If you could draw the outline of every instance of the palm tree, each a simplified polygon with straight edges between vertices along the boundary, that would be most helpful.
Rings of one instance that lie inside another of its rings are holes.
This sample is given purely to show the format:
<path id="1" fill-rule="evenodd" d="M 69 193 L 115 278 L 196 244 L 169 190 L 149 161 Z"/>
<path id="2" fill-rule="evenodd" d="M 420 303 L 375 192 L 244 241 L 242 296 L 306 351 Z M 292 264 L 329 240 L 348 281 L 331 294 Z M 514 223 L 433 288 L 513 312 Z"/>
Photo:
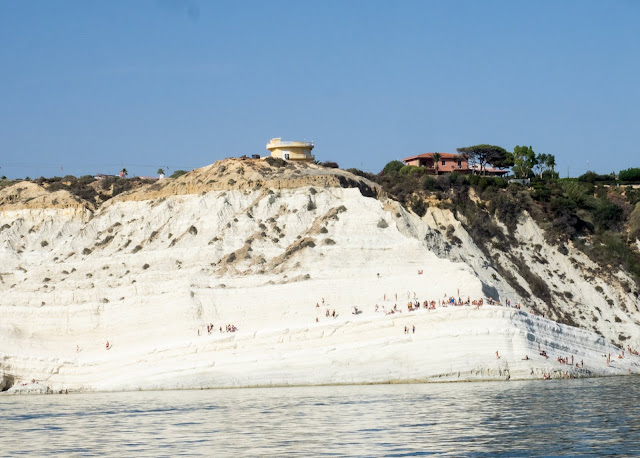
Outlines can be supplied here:
<path id="1" fill-rule="evenodd" d="M 164 175 L 165 173 L 165 171 L 161 168 L 160 167 L 157 171 L 157 174 L 160 175 Z"/>
<path id="2" fill-rule="evenodd" d="M 121 172 L 120 170 L 120 175 L 122 178 L 126 178 L 128 174 L 128 172 L 126 168 L 122 168 Z"/>
<path id="3" fill-rule="evenodd" d="M 441 154 L 437 152 L 436 152 L 432 154 L 432 158 L 433 158 L 436 175 L 438 175 L 439 171 L 439 163 L 441 159 Z"/>

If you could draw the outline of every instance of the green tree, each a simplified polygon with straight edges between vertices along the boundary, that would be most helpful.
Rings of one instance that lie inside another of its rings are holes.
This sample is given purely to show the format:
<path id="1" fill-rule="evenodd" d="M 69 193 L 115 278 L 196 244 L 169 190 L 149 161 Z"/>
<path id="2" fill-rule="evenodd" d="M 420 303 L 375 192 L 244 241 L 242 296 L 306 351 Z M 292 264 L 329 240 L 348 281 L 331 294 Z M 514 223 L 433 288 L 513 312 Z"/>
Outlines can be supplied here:
<path id="1" fill-rule="evenodd" d="M 634 182 L 640 182 L 640 168 L 628 168 L 630 169 L 621 170 L 619 173 L 619 178 L 621 181 Z"/>
<path id="2" fill-rule="evenodd" d="M 126 168 L 122 168 L 122 170 L 120 172 L 120 176 L 123 178 L 127 178 L 128 174 L 128 172 Z"/>
<path id="3" fill-rule="evenodd" d="M 482 174 L 485 174 L 486 166 L 488 164 L 496 166 L 503 166 L 504 164 L 508 164 L 510 159 L 507 151 L 501 147 L 493 145 L 483 144 L 473 146 L 457 148 L 457 151 L 468 156 L 470 160 L 476 161 L 480 166 L 480 170 Z"/>
<path id="4" fill-rule="evenodd" d="M 386 175 L 399 172 L 399 170 L 403 168 L 404 167 L 404 163 L 400 161 L 396 160 L 388 162 L 383 169 L 383 174 Z"/>
<path id="5" fill-rule="evenodd" d="M 165 173 L 164 169 L 163 168 L 159 168 L 157 171 L 157 174 L 160 175 L 164 175 Z"/>
<path id="6" fill-rule="evenodd" d="M 441 159 L 441 155 L 439 152 L 435 152 L 432 156 L 434 162 L 434 166 L 436 175 L 440 174 L 439 173 L 439 164 Z"/>
<path id="7" fill-rule="evenodd" d="M 503 159 L 495 160 L 494 162 L 490 163 L 496 167 L 503 168 L 507 168 L 512 167 L 514 166 L 514 162 L 513 155 L 511 152 L 506 152 L 506 153 Z"/>
<path id="8" fill-rule="evenodd" d="M 550 169 L 552 173 L 555 173 L 555 169 L 556 163 L 555 156 L 552 154 L 547 154 L 546 157 L 546 165 L 547 169 Z"/>
<path id="9" fill-rule="evenodd" d="M 547 154 L 543 153 L 540 153 L 536 155 L 536 163 L 534 167 L 535 168 L 537 169 L 537 174 L 541 179 L 543 172 L 544 172 L 546 168 Z"/>
<path id="10" fill-rule="evenodd" d="M 531 146 L 521 146 L 517 145 L 514 149 L 513 154 L 513 159 L 514 163 L 513 172 L 517 178 L 528 178 L 532 175 L 534 167 L 537 163 L 536 155 Z"/>

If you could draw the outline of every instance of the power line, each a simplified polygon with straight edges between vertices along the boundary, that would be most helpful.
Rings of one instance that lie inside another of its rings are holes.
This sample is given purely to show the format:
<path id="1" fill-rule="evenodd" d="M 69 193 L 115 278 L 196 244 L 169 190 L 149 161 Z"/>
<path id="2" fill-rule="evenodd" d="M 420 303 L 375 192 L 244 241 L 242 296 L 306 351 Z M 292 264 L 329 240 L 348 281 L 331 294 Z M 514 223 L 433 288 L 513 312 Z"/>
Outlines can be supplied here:
<path id="1" fill-rule="evenodd" d="M 65 164 L 67 163 L 55 164 L 9 163 L 0 163 L 1 167 L 30 168 L 53 168 L 68 167 L 73 168 L 84 167 L 88 168 L 91 167 L 121 167 L 121 164 Z M 127 163 L 126 165 L 130 167 L 163 167 L 175 169 L 178 168 L 196 168 L 202 166 L 192 165 L 188 166 L 184 165 L 151 164 L 131 164 Z"/>

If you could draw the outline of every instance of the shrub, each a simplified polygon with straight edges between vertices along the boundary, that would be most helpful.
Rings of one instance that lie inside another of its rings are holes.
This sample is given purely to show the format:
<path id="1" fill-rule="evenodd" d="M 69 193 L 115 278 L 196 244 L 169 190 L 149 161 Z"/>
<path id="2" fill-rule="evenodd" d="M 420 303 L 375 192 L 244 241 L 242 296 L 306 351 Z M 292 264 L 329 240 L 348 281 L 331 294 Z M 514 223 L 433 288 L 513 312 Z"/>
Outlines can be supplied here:
<path id="1" fill-rule="evenodd" d="M 87 255 L 91 254 L 92 250 L 88 248 L 84 248 L 82 252 L 83 255 Z"/>
<path id="2" fill-rule="evenodd" d="M 174 179 L 186 174 L 188 172 L 184 170 L 177 170 L 171 174 L 170 177 Z"/>
<path id="3" fill-rule="evenodd" d="M 45 247 L 48 246 L 48 242 L 46 241 L 41 241 L 41 247 Z"/>
<path id="4" fill-rule="evenodd" d="M 149 269 L 148 268 L 150 267 L 148 263 L 146 263 L 142 266 L 143 270 Z"/>
<path id="5" fill-rule="evenodd" d="M 382 171 L 384 175 L 388 175 L 390 174 L 397 173 L 404 167 L 404 163 L 400 161 L 396 160 L 394 160 L 386 164 Z"/>
<path id="6" fill-rule="evenodd" d="M 373 174 L 354 168 L 348 168 L 350 169 L 346 169 L 346 171 L 358 176 L 362 177 L 375 181 L 375 177 Z"/>
<path id="7" fill-rule="evenodd" d="M 483 191 L 487 189 L 490 186 L 494 185 L 495 183 L 493 179 L 489 177 L 488 177 L 483 176 L 479 178 L 478 183 L 478 187 Z"/>
<path id="8" fill-rule="evenodd" d="M 197 235 L 198 231 L 196 227 L 195 226 L 191 226 L 189 229 L 189 233 L 192 235 Z"/>
<path id="9" fill-rule="evenodd" d="M 464 183 L 464 179 L 462 175 L 458 174 L 460 173 L 454 171 L 447 175 L 449 182 L 450 186 L 454 187 Z"/>
<path id="10" fill-rule="evenodd" d="M 280 158 L 277 158 L 269 156 L 265 158 L 265 162 L 267 162 L 270 166 L 279 168 L 284 167 L 287 165 L 286 161 Z"/>
<path id="11" fill-rule="evenodd" d="M 596 173 L 592 171 L 589 171 L 584 174 L 578 177 L 578 181 L 591 183 L 600 182 L 615 181 L 615 177 L 611 175 L 601 175 Z"/>
<path id="12" fill-rule="evenodd" d="M 117 177 L 106 177 L 101 180 L 100 184 L 100 188 L 103 190 L 109 190 L 115 181 Z"/>
<path id="13" fill-rule="evenodd" d="M 436 178 L 436 189 L 438 189 L 442 191 L 446 191 L 450 189 L 451 188 L 451 184 L 450 175 L 441 175 Z"/>
<path id="14" fill-rule="evenodd" d="M 416 166 L 409 165 L 405 165 L 397 172 L 401 175 L 406 175 L 413 174 L 420 175 L 424 173 L 425 173 L 425 168 Z"/>
<path id="15" fill-rule="evenodd" d="M 491 198 L 489 205 L 489 211 L 497 217 L 499 221 L 505 224 L 511 233 L 515 230 L 517 222 L 523 208 L 507 194 L 503 192 L 499 191 Z"/>
<path id="16" fill-rule="evenodd" d="M 388 224 L 385 219 L 381 218 L 380 219 L 377 224 L 378 229 L 379 228 L 383 228 L 383 229 L 388 227 Z"/>
<path id="17" fill-rule="evenodd" d="M 113 185 L 112 197 L 114 197 L 122 193 L 130 190 L 132 186 L 131 185 L 131 181 L 123 178 L 115 178 L 115 182 L 114 180 Z"/>
<path id="18" fill-rule="evenodd" d="M 454 225 L 449 224 L 446 229 L 446 234 L 448 238 L 451 238 L 453 236 L 455 229 L 453 226 Z"/>
<path id="19" fill-rule="evenodd" d="M 96 246 L 102 246 L 106 245 L 111 242 L 114 238 L 112 235 L 106 236 L 103 240 L 96 243 Z"/>
<path id="20" fill-rule="evenodd" d="M 300 248 L 308 248 L 306 247 L 312 248 L 316 246 L 313 240 L 305 240 L 300 244 Z"/>
<path id="21" fill-rule="evenodd" d="M 306 208 L 308 211 L 312 211 L 316 209 L 317 207 L 315 203 L 310 199 L 309 200 L 307 204 Z"/>
<path id="22" fill-rule="evenodd" d="M 62 182 L 58 181 L 57 181 L 50 184 L 46 187 L 46 190 L 50 192 L 53 192 L 61 190 L 66 189 L 66 187 Z"/>
<path id="23" fill-rule="evenodd" d="M 630 237 L 636 239 L 640 239 L 640 201 L 636 205 L 629 218 L 629 231 Z"/>
<path id="24" fill-rule="evenodd" d="M 623 220 L 623 209 L 619 206 L 607 200 L 601 200 L 593 214 L 594 216 L 594 223 L 601 228 L 608 229 L 615 227 Z"/>
<path id="25" fill-rule="evenodd" d="M 318 165 L 329 168 L 339 168 L 339 167 L 338 163 L 331 161 L 323 161 L 325 162 L 320 162 Z"/>
<path id="26" fill-rule="evenodd" d="M 437 183 L 436 179 L 431 176 L 425 176 L 423 179 L 421 184 L 423 189 L 426 191 L 433 191 L 436 189 L 436 185 Z"/>
<path id="27" fill-rule="evenodd" d="M 552 296 L 549 288 L 544 280 L 530 269 L 521 258 L 520 261 L 517 265 L 520 274 L 524 280 L 528 283 L 533 295 L 541 299 L 550 306 L 552 303 Z"/>
<path id="28" fill-rule="evenodd" d="M 593 196 L 593 192 L 594 188 L 592 184 L 582 182 L 571 181 L 567 182 L 562 182 L 561 189 L 568 200 L 573 201 L 579 208 L 595 208 L 595 200 Z"/>
<path id="29" fill-rule="evenodd" d="M 507 181 L 503 179 L 504 178 L 498 176 L 494 178 L 495 185 L 498 187 L 503 188 L 507 186 Z"/>
<path id="30" fill-rule="evenodd" d="M 417 215 L 421 217 L 423 217 L 426 213 L 427 207 L 428 209 L 428 204 L 422 199 L 417 197 L 413 197 L 411 204 L 411 210 Z"/>

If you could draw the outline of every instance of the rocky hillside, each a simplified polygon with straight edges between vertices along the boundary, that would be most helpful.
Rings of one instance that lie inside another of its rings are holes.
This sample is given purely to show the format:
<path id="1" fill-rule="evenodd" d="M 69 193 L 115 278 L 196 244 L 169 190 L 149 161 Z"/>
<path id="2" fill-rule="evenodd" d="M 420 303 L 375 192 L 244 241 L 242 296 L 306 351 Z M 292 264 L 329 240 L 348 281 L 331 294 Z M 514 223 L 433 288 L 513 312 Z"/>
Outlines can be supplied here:
<path id="1" fill-rule="evenodd" d="M 5 387 L 20 380 L 45 380 L 49 386 L 76 389 L 107 389 L 165 387 L 314 383 L 293 371 L 290 380 L 278 372 L 277 358 L 294 361 L 298 369 L 306 364 L 295 344 L 325 336 L 314 345 L 322 361 L 335 369 L 319 382 L 366 382 L 363 374 L 379 371 L 375 381 L 412 378 L 379 362 L 344 379 L 337 368 L 350 364 L 341 357 L 333 361 L 336 342 L 327 337 L 348 331 L 371 349 L 391 345 L 402 321 L 375 321 L 374 334 L 364 323 L 347 321 L 358 306 L 369 317 L 397 306 L 406 311 L 407 300 L 438 300 L 448 297 L 507 301 L 555 320 L 596 332 L 612 343 L 640 348 L 640 315 L 629 275 L 615 265 L 605 271 L 569 243 L 551 245 L 535 220 L 525 214 L 507 225 L 495 218 L 491 244 L 479 243 L 468 216 L 434 203 L 419 216 L 388 196 L 378 184 L 345 171 L 308 164 L 287 164 L 277 161 L 228 159 L 173 179 L 146 184 L 97 204 L 62 189 L 52 192 L 37 184 L 22 182 L 0 190 L 0 290 L 0 365 Z M 238 357 L 249 367 L 266 354 L 275 359 L 262 377 L 237 376 Z M 457 373 L 504 377 L 509 367 L 487 368 L 496 361 L 489 359 L 471 371 L 458 369 Z M 557 331 L 543 319 L 539 324 L 508 315 L 496 334 L 514 320 L 556 336 Z M 505 353 L 520 361 L 519 350 L 543 340 L 502 341 Z M 451 368 L 444 371 L 441 364 L 423 377 L 454 376 Z M 613 348 L 595 336 L 590 351 Z M 540 375 L 541 367 L 523 367 L 521 374 Z M 561 351 L 562 346 L 550 337 L 543 342 Z M 265 351 L 256 355 L 248 350 L 257 346 Z M 491 339 L 487 356 L 495 359 Z M 213 322 L 215 339 L 205 326 Z M 228 326 L 238 328 L 238 334 L 225 332 Z M 470 335 L 485 335 L 465 326 Z"/>

